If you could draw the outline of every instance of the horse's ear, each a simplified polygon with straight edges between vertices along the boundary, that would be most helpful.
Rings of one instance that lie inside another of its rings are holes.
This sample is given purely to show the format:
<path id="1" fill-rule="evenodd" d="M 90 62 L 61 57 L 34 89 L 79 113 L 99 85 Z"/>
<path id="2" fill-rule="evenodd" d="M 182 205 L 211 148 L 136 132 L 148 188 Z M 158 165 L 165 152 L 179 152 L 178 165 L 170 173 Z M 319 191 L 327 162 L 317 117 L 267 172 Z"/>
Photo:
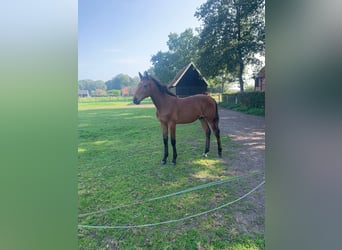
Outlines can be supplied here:
<path id="1" fill-rule="evenodd" d="M 139 73 L 140 80 L 144 79 L 143 78 L 142 74 L 139 72 Z"/>
<path id="2" fill-rule="evenodd" d="M 144 75 L 148 80 L 149 78 L 149 76 L 147 71 L 146 72 L 145 70 Z"/>

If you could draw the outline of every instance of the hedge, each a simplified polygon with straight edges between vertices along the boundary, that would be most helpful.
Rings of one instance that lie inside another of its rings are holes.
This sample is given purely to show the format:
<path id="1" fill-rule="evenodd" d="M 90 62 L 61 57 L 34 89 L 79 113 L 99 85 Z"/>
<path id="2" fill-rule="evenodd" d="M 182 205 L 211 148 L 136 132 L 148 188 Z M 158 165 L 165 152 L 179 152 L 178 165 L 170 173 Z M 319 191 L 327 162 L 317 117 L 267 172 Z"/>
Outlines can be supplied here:
<path id="1" fill-rule="evenodd" d="M 222 99 L 223 103 L 227 104 L 231 104 L 242 105 L 251 108 L 265 108 L 265 92 L 243 92 L 245 93 L 225 94 L 222 95 Z"/>

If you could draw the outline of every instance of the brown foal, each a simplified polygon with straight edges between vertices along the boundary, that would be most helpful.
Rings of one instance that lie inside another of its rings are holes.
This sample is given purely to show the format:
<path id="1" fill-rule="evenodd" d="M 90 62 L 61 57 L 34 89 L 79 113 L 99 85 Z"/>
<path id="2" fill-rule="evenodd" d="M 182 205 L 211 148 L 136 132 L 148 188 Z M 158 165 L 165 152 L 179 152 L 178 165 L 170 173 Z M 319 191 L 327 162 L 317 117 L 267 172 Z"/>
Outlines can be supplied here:
<path id="1" fill-rule="evenodd" d="M 156 115 L 161 125 L 163 133 L 164 151 L 164 156 L 160 164 L 165 164 L 168 156 L 168 129 L 170 129 L 171 143 L 173 150 L 173 158 L 171 162 L 172 164 L 176 164 L 177 153 L 176 146 L 176 124 L 182 124 L 191 123 L 199 119 L 206 136 L 205 150 L 202 156 L 206 157 L 210 147 L 210 142 L 211 128 L 216 136 L 218 148 L 218 156 L 222 158 L 222 149 L 220 137 L 219 122 L 219 118 L 217 104 L 215 100 L 209 96 L 200 94 L 183 98 L 179 98 L 171 92 L 170 92 L 166 86 L 161 84 L 146 72 L 143 77 L 139 71 L 140 80 L 133 98 L 133 103 L 138 104 L 147 97 L 151 97 L 154 104 L 157 109 Z"/>

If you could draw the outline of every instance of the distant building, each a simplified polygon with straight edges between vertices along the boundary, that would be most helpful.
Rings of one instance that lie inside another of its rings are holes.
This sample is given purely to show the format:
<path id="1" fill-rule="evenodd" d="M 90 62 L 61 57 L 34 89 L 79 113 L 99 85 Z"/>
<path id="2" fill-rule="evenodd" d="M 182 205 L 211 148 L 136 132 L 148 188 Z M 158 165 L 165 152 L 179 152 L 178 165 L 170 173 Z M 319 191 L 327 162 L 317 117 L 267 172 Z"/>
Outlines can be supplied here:
<path id="1" fill-rule="evenodd" d="M 129 88 L 127 87 L 122 87 L 121 91 L 121 95 L 124 96 L 128 96 L 129 94 Z"/>
<path id="2" fill-rule="evenodd" d="M 176 94 L 178 96 L 183 97 L 198 94 L 203 94 L 207 93 L 208 89 L 208 84 L 195 65 L 191 62 L 186 66 L 178 72 L 178 73 L 172 81 L 171 80 L 170 86 L 170 90 Z"/>
<path id="3" fill-rule="evenodd" d="M 266 84 L 265 71 L 265 65 L 256 75 L 254 79 L 255 81 L 255 91 L 265 91 Z"/>
<path id="4" fill-rule="evenodd" d="M 89 91 L 87 90 L 78 90 L 78 97 L 90 97 Z"/>

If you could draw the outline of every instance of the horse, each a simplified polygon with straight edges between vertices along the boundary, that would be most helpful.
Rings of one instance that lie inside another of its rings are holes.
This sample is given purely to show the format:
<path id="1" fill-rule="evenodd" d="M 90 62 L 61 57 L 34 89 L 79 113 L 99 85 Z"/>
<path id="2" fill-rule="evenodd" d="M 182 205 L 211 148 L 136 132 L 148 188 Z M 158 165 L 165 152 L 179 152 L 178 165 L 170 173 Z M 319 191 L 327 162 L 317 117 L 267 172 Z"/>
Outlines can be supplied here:
<path id="1" fill-rule="evenodd" d="M 156 108 L 156 116 L 161 125 L 164 145 L 164 155 L 161 163 L 163 166 L 166 162 L 169 154 L 168 149 L 168 129 L 170 129 L 171 143 L 173 150 L 173 158 L 171 162 L 172 166 L 176 164 L 177 155 L 176 142 L 176 124 L 185 124 L 200 120 L 201 124 L 206 136 L 205 149 L 203 155 L 201 156 L 206 157 L 210 147 L 210 142 L 211 128 L 216 136 L 218 149 L 218 156 L 222 158 L 222 149 L 220 135 L 218 110 L 216 101 L 208 95 L 200 94 L 182 98 L 177 97 L 176 95 L 169 91 L 167 87 L 151 76 L 146 71 L 143 75 L 139 72 L 140 81 L 137 86 L 133 99 L 134 104 L 138 105 L 144 98 L 151 97 L 152 101 Z"/>

